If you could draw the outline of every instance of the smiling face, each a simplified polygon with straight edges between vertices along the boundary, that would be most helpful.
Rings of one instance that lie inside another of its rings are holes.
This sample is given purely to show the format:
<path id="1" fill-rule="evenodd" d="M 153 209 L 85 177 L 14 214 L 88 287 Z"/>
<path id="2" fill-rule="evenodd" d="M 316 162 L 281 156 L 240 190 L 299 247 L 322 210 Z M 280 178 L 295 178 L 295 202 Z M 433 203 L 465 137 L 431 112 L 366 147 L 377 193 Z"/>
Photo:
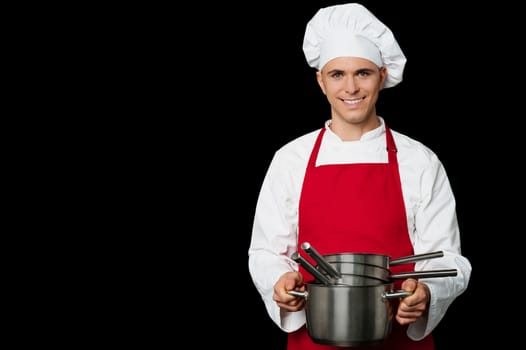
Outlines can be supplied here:
<path id="1" fill-rule="evenodd" d="M 376 114 L 376 103 L 387 74 L 386 67 L 379 68 L 372 62 L 366 59 L 354 57 L 339 57 L 329 61 L 317 74 L 317 80 L 323 92 L 326 96 L 331 106 L 331 114 L 332 118 L 331 129 L 344 140 L 358 140 L 362 134 L 379 126 L 380 122 Z"/>

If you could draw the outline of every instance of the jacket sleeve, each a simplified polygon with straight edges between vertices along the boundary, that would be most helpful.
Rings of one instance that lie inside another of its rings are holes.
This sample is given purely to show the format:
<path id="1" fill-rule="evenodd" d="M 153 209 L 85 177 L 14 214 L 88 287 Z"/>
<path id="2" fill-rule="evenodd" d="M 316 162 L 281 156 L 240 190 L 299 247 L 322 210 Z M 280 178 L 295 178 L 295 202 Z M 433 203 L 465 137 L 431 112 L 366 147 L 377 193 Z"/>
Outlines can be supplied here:
<path id="1" fill-rule="evenodd" d="M 455 299 L 465 291 L 469 282 L 472 268 L 468 259 L 461 254 L 461 246 L 459 228 L 456 213 L 456 204 L 452 189 L 443 166 L 436 156 L 432 154 L 431 161 L 422 174 L 420 186 L 421 192 L 421 199 L 415 211 L 414 227 L 411 233 L 415 254 L 436 251 L 443 251 L 445 257 L 420 261 L 415 264 L 415 271 L 437 269 L 457 269 L 457 277 L 421 278 L 420 282 L 427 283 L 431 293 L 431 298 L 427 316 L 410 325 L 407 332 L 408 336 L 414 340 L 420 340 L 432 332 L 443 318 L 446 312 Z"/>
<path id="2" fill-rule="evenodd" d="M 277 326 L 287 332 L 295 331 L 305 324 L 305 311 L 287 312 L 280 309 L 272 298 L 274 285 L 283 273 L 293 271 L 298 271 L 298 264 L 289 257 L 297 250 L 297 197 L 294 183 L 298 183 L 292 174 L 288 173 L 284 164 L 285 160 L 281 159 L 278 152 L 273 159 L 265 176 L 257 201 L 254 218 L 251 241 L 249 249 L 249 271 L 254 284 L 264 303 L 267 313 Z"/>

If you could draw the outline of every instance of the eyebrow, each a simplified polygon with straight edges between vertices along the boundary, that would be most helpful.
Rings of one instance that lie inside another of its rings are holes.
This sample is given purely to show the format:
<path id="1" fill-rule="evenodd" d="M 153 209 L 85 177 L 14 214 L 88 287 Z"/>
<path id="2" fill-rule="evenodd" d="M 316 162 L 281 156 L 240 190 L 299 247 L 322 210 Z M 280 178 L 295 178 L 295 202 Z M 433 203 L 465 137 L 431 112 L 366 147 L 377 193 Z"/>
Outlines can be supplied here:
<path id="1" fill-rule="evenodd" d="M 371 68 L 359 68 L 355 70 L 354 69 L 353 73 L 362 72 L 373 72 L 377 71 Z M 327 74 L 331 74 L 335 72 L 344 72 L 347 70 L 343 69 L 334 69 L 327 71 Z"/>

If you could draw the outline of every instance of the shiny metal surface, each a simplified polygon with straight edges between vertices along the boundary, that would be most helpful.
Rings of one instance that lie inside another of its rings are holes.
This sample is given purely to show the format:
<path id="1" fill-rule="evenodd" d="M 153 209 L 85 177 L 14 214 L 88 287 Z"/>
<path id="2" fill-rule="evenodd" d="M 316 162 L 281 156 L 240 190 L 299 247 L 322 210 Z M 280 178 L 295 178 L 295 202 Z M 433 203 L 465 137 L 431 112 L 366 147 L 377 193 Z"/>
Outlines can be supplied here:
<path id="1" fill-rule="evenodd" d="M 327 286 L 320 284 L 307 284 L 306 305 L 307 328 L 309 335 L 315 343 L 338 346 L 362 346 L 380 343 L 390 334 L 393 317 L 393 304 L 391 299 L 392 283 L 371 286 L 358 286 L 336 285 Z M 402 294 L 398 291 L 396 297 L 403 295 L 410 295 L 410 293 Z"/>

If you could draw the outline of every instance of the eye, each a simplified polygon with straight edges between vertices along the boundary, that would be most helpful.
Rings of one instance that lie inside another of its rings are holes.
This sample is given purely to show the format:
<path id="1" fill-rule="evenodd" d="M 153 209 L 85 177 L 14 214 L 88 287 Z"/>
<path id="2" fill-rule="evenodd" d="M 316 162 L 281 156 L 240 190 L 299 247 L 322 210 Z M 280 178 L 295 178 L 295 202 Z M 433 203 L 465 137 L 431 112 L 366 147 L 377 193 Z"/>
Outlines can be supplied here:
<path id="1" fill-rule="evenodd" d="M 343 73 L 340 71 L 336 71 L 332 73 L 331 76 L 333 78 L 339 78 L 343 76 Z"/>
<path id="2" fill-rule="evenodd" d="M 359 70 L 357 73 L 358 76 L 362 77 L 366 77 L 370 75 L 370 72 L 367 70 Z"/>

